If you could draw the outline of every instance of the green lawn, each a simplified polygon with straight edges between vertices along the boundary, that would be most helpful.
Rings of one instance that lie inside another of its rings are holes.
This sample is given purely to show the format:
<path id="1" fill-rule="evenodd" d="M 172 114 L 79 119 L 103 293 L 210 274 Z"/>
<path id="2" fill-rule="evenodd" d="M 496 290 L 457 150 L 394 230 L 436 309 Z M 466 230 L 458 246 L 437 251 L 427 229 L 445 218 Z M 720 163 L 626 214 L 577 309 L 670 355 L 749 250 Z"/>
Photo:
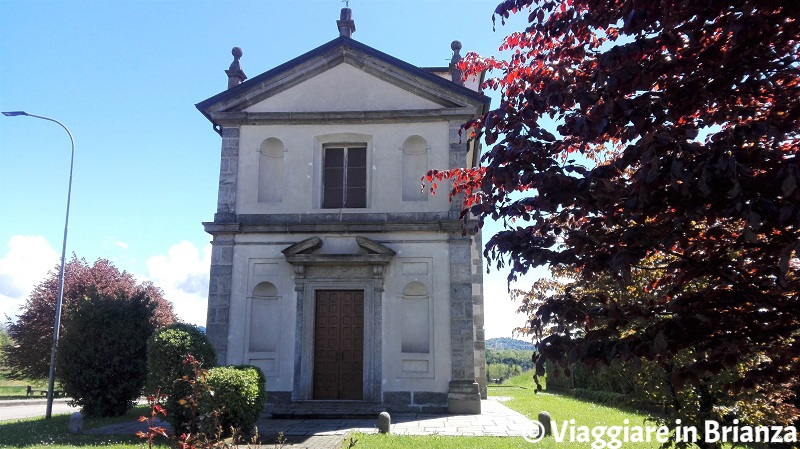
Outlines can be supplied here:
<path id="1" fill-rule="evenodd" d="M 26 393 L 28 384 L 35 389 L 39 390 L 47 388 L 47 380 L 45 379 L 33 381 L 29 380 L 19 380 L 9 379 L 6 370 L 0 368 L 0 400 L 15 399 L 23 399 L 27 397 Z"/>
<path id="2" fill-rule="evenodd" d="M 0 447 L 9 447 L 31 449 L 57 449 L 100 446 L 104 448 L 121 449 L 140 449 L 140 440 L 134 435 L 94 435 L 85 433 L 80 435 L 69 434 L 68 429 L 69 415 L 55 415 L 49 421 L 42 418 L 32 418 L 8 421 L 0 421 Z M 140 406 L 135 408 L 123 417 L 111 418 L 85 418 L 83 431 L 115 423 L 137 419 L 141 415 L 148 414 L 149 410 L 148 406 Z M 159 449 L 167 449 L 168 445 L 164 444 Z"/>

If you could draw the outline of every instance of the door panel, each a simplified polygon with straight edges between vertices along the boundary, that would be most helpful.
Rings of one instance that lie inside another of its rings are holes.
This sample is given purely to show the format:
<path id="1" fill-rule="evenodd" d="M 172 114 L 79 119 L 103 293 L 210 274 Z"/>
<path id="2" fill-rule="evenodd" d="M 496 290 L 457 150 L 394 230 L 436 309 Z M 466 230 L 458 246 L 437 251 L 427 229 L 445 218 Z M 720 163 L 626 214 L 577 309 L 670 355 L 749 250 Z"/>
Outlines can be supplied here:
<path id="1" fill-rule="evenodd" d="M 319 292 L 317 295 L 315 329 L 315 340 L 314 389 L 313 394 L 315 399 L 337 399 L 339 382 L 337 374 L 338 368 L 338 355 L 340 319 L 336 298 L 328 292 Z"/>
<path id="2" fill-rule="evenodd" d="M 363 400 L 363 347 L 364 295 L 363 291 L 317 291 L 316 300 L 313 398 L 321 400 Z"/>

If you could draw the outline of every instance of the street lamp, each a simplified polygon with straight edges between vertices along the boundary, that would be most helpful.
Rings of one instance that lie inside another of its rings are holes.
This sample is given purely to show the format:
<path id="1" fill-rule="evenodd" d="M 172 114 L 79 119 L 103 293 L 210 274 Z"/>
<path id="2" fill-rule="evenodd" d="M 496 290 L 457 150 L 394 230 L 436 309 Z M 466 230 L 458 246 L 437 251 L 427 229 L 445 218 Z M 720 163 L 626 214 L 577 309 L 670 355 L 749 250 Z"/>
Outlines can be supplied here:
<path id="1" fill-rule="evenodd" d="M 60 328 L 61 314 L 63 299 L 64 276 L 67 236 L 72 183 L 75 146 L 73 136 L 67 127 L 62 123 L 54 119 L 42 116 L 27 113 L 23 111 L 1 112 L 6 116 L 26 116 L 50 121 L 58 124 L 68 133 L 71 143 L 71 149 L 70 170 L 64 231 L 62 249 L 58 292 L 57 297 L 55 319 L 53 340 L 51 352 L 47 396 L 46 419 L 50 419 L 52 415 L 55 375 L 55 362 Z"/>

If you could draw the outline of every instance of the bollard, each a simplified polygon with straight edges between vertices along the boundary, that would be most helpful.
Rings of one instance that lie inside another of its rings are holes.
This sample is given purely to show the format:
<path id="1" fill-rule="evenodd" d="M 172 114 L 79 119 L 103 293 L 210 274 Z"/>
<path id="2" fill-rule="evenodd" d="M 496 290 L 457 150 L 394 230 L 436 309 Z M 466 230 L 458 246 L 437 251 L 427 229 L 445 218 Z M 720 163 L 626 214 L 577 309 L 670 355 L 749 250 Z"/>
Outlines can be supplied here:
<path id="1" fill-rule="evenodd" d="M 381 412 L 378 419 L 378 429 L 380 433 L 385 434 L 389 434 L 390 432 L 391 418 L 389 412 Z"/>
<path id="2" fill-rule="evenodd" d="M 75 412 L 70 415 L 68 427 L 69 433 L 74 434 L 81 434 L 83 427 L 83 415 L 79 412 Z"/>
<path id="3" fill-rule="evenodd" d="M 547 411 L 543 411 L 538 415 L 537 419 L 542 425 L 544 428 L 544 436 L 550 436 L 552 432 L 551 421 L 551 416 Z"/>

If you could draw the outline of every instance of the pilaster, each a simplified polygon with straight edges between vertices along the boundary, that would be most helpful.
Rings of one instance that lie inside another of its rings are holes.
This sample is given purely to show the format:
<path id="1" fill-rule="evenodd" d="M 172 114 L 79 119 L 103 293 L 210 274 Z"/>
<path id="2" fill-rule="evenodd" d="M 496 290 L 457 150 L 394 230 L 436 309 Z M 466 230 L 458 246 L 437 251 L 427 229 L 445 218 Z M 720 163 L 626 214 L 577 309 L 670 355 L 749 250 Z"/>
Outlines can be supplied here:
<path id="1" fill-rule="evenodd" d="M 483 248 L 481 231 L 473 235 L 471 250 L 472 266 L 471 278 L 472 286 L 473 318 L 474 328 L 475 371 L 476 380 L 480 386 L 480 392 L 482 400 L 487 398 L 486 358 L 485 351 L 485 333 L 484 329 L 485 315 L 483 288 L 483 257 L 482 250 Z"/>
<path id="2" fill-rule="evenodd" d="M 238 171 L 239 149 L 239 141 L 240 131 L 239 127 L 225 127 L 222 131 L 222 143 L 218 198 L 217 212 L 215 215 L 215 222 L 234 222 L 236 215 L 236 198 Z"/>
<path id="3" fill-rule="evenodd" d="M 449 168 L 452 169 L 464 168 L 468 167 L 467 155 L 468 151 L 467 138 L 462 138 L 461 131 L 462 121 L 449 121 Z M 450 199 L 450 218 L 455 219 L 459 219 L 463 204 L 463 195 L 459 195 Z"/>
<path id="4" fill-rule="evenodd" d="M 233 266 L 234 240 L 234 234 L 215 234 L 212 243 L 212 258 L 210 272 L 206 333 L 216 350 L 219 364 L 225 366 L 227 355 L 227 343 L 229 324 L 229 312 L 231 299 Z"/>
<path id="5" fill-rule="evenodd" d="M 448 242 L 449 250 L 450 274 L 450 293 L 451 365 L 451 380 L 448 393 L 448 409 L 450 413 L 468 414 L 480 413 L 480 387 L 476 380 L 476 363 L 475 356 L 472 283 L 471 270 L 471 237 L 452 236 Z"/>
<path id="6" fill-rule="evenodd" d="M 472 238 L 453 231 L 448 242 L 449 248 L 450 276 L 450 303 L 451 315 L 450 319 L 451 339 L 451 379 L 448 390 L 448 412 L 456 414 L 479 414 L 481 410 L 481 387 L 476 381 L 476 345 L 474 340 L 475 334 L 472 259 Z M 449 164 L 451 169 L 468 167 L 467 156 L 468 149 L 467 140 L 460 135 L 461 121 L 449 121 Z M 460 196 L 451 200 L 450 213 L 452 218 L 458 218 L 462 208 L 462 200 Z"/>

